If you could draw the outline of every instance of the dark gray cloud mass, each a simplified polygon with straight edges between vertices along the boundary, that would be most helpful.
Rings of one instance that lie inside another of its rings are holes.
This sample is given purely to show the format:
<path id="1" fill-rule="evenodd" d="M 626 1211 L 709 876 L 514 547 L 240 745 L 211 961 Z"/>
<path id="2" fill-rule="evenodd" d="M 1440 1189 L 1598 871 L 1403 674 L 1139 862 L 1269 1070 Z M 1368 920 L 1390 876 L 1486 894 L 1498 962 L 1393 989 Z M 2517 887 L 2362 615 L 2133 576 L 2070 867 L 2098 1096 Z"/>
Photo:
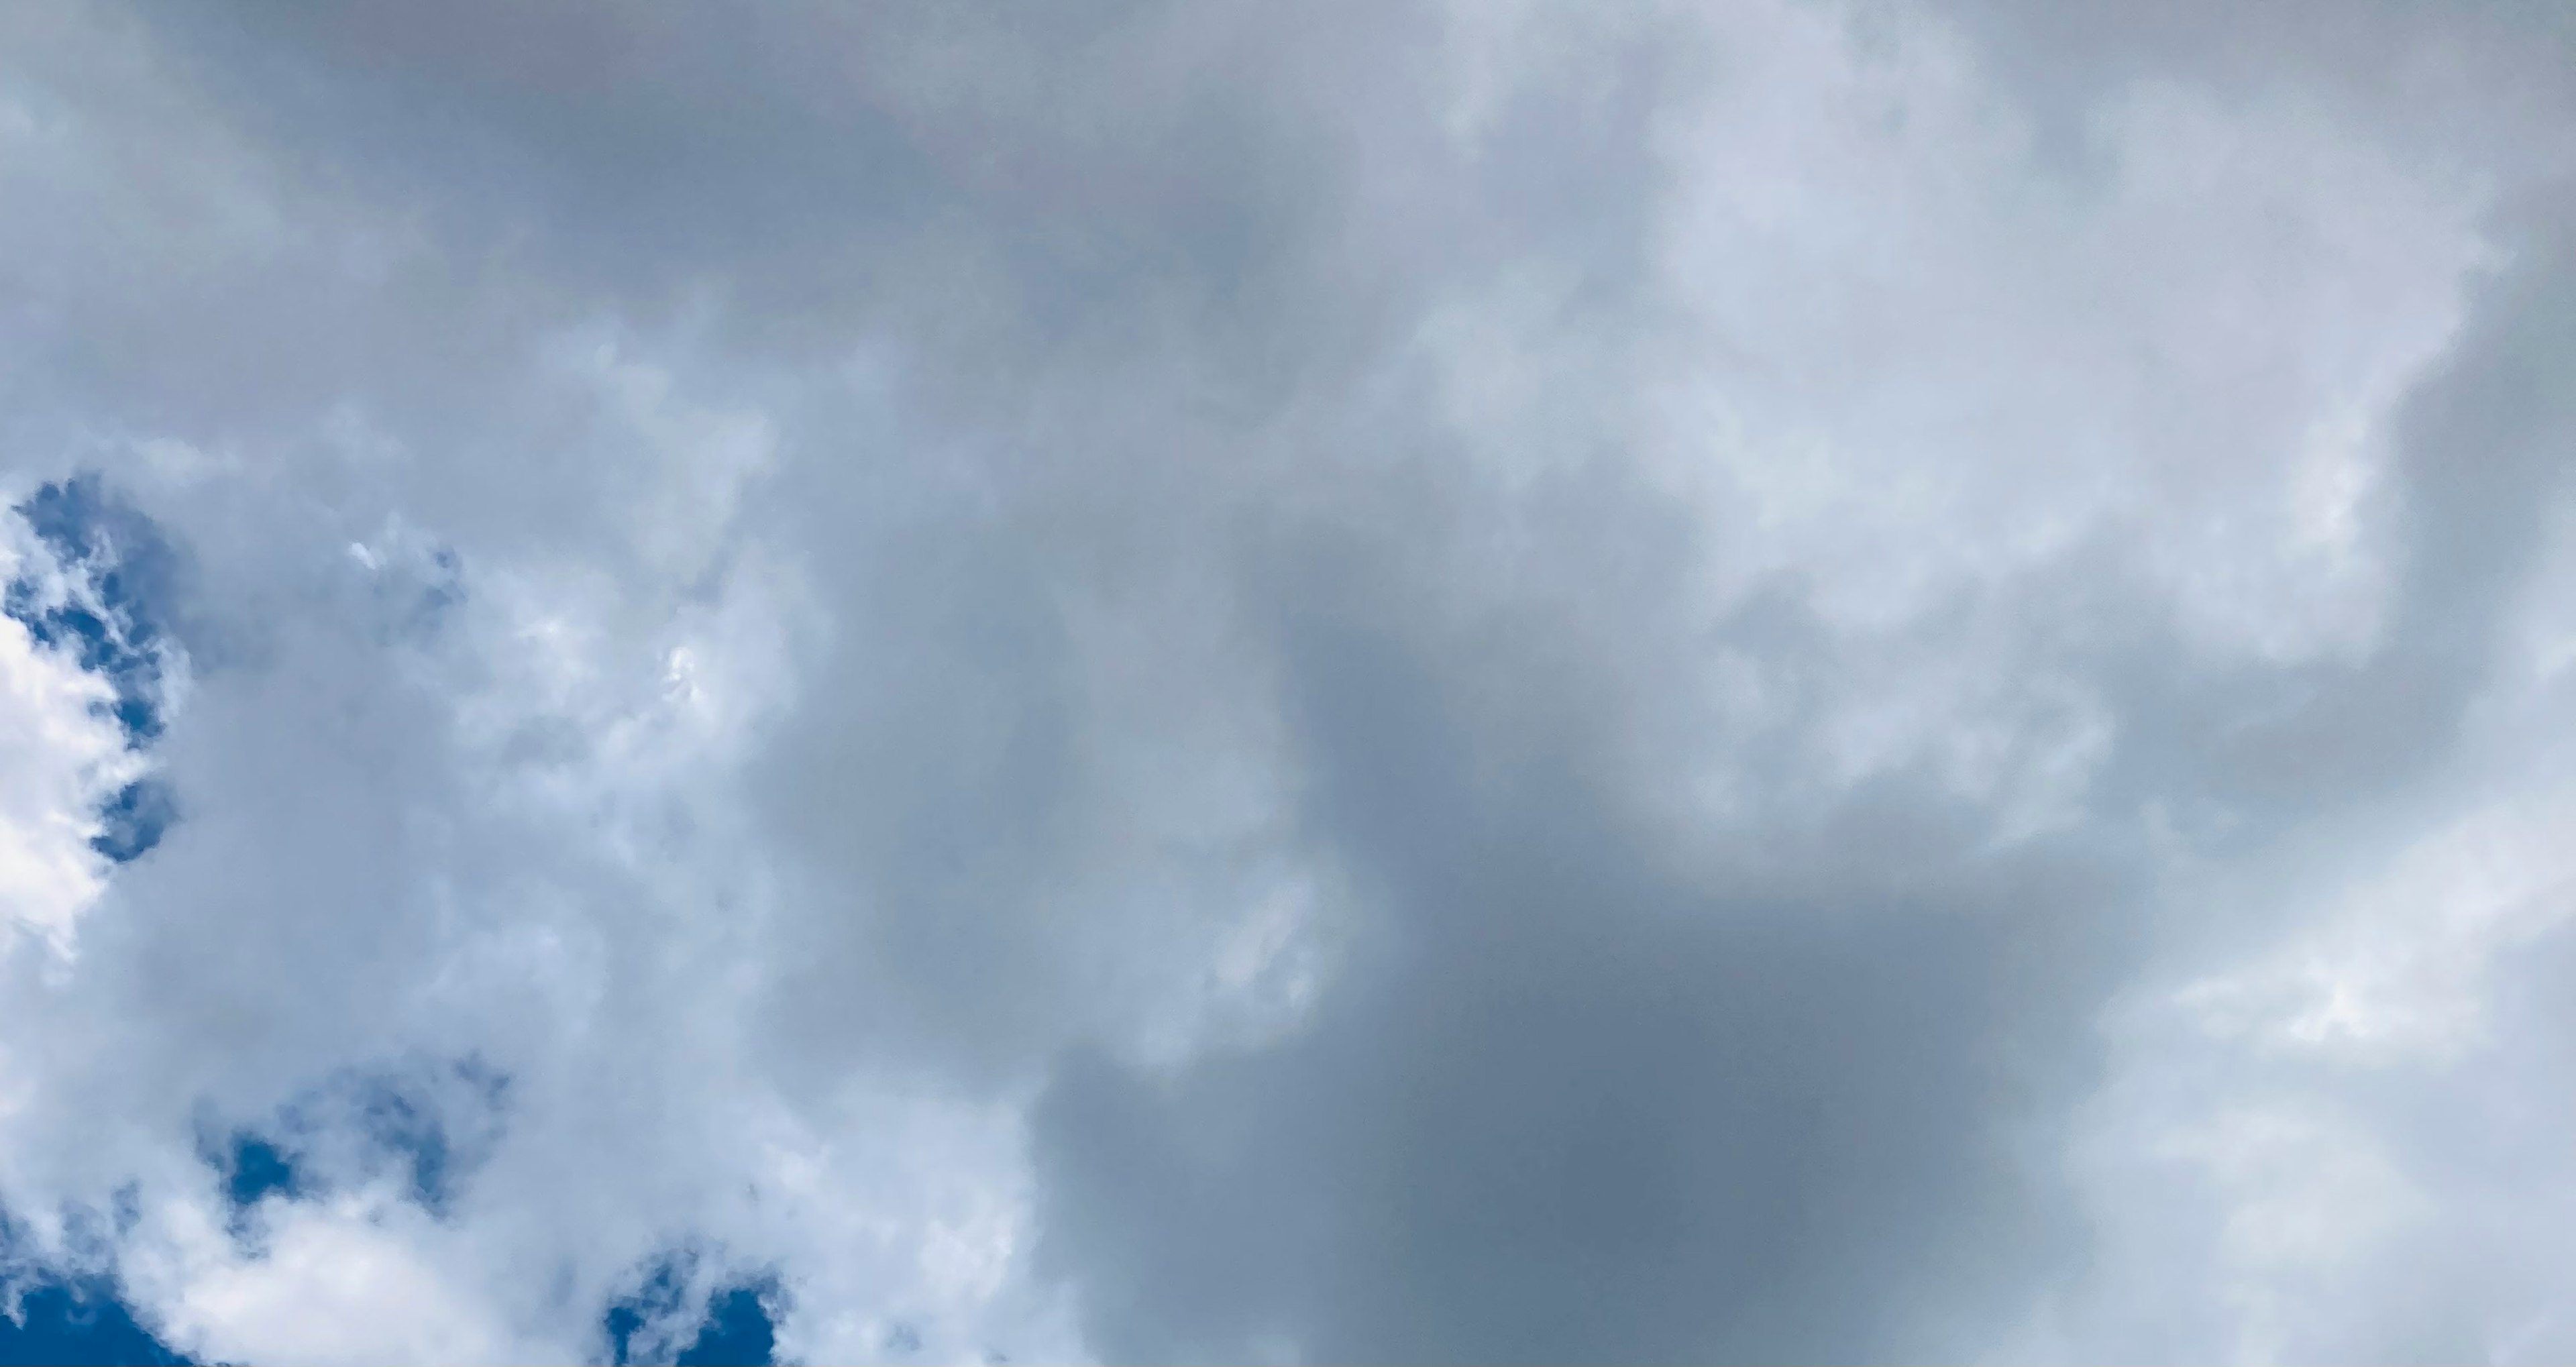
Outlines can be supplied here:
<path id="1" fill-rule="evenodd" d="M 397 5 L 80 5 L 0 18 L 0 496 L 0 576 L 28 606 L 0 623 L 0 1269 L 112 1285 L 162 1343 L 219 1360 L 591 1360 L 771 1333 L 781 1360 L 1437 1361 L 2518 1360 L 2564 1356 L 2575 1169 L 2561 1152 L 2576 697 L 2576 30 L 2554 5 L 1553 4 Z M 37 625 L 101 602 L 116 554 L 65 555 L 37 515 L 79 488 L 151 533 L 156 672 L 109 678 Z M 161 799 L 159 843 L 111 858 L 122 793 Z"/>
<path id="2" fill-rule="evenodd" d="M 2112 852 L 2050 847 L 1980 858 L 1970 826 L 1942 795 L 1898 778 L 1813 821 L 1752 834 L 1769 858 L 1685 872 L 1639 840 L 1581 754 L 1543 716 L 1497 734 L 1455 724 L 1468 679 L 1536 673 L 1508 652 L 1436 662 L 1338 595 L 1290 630 L 1292 711 L 1316 774 L 1306 820 L 1353 865 L 1374 940 L 1295 1042 L 1160 1078 L 1081 1057 L 1059 1072 L 1038 1117 L 1046 1252 L 1081 1284 L 1100 1345 L 1113 1358 L 1214 1360 L 1286 1350 L 1321 1360 L 1849 1359 L 1971 1351 L 1955 1336 L 2081 1251 L 2058 1190 L 2015 1166 L 2016 1148 L 2063 1106 L 2094 1052 L 2080 1024 L 2104 984 L 2105 946 L 2136 891 Z"/>

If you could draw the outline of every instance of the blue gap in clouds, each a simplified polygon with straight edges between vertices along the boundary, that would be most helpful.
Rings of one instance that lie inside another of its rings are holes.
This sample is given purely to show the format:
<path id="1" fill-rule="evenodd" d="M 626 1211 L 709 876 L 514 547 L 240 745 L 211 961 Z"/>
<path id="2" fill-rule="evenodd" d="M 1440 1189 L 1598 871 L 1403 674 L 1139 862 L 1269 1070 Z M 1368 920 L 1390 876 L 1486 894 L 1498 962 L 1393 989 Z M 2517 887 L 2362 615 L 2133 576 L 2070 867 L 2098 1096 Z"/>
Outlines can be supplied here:
<path id="1" fill-rule="evenodd" d="M 236 1130 L 222 1137 L 200 1133 L 199 1158 L 224 1178 L 223 1189 L 230 1209 L 228 1227 L 235 1239 L 247 1239 L 252 1233 L 252 1210 L 272 1193 L 293 1201 L 314 1193 L 315 1185 L 306 1177 L 293 1148 L 249 1130 Z"/>
<path id="2" fill-rule="evenodd" d="M 411 1170 L 410 1198 L 433 1216 L 445 1219 L 465 1171 L 509 1102 L 509 1077 L 473 1055 L 444 1066 L 443 1076 L 400 1078 L 385 1075 L 346 1082 L 355 1099 L 360 1128 L 376 1151 L 399 1158 Z M 451 1124 L 467 1122 L 463 1155 Z M 435 1098 L 443 1091 L 448 1104 L 442 1108 Z M 482 1119 L 481 1140 L 472 1121 Z"/>
<path id="3" fill-rule="evenodd" d="M 104 709 L 116 719 L 130 749 L 142 749 L 160 736 L 166 723 L 157 701 L 161 683 L 161 647 L 167 636 L 164 606 L 172 600 L 178 562 L 167 540 L 147 516 L 108 493 L 95 473 L 47 484 L 13 508 L 72 578 L 86 583 L 90 599 L 41 604 L 36 581 L 22 575 L 0 590 L 0 614 L 21 622 L 40 645 L 73 651 L 82 670 L 101 676 L 114 689 L 114 701 Z M 100 811 L 104 829 L 91 843 L 98 852 L 119 863 L 132 862 L 156 846 L 178 813 L 168 786 L 148 777 L 125 787 Z"/>
<path id="4" fill-rule="evenodd" d="M 447 1064 L 385 1072 L 344 1072 L 279 1109 L 265 1126 L 219 1126 L 210 1117 L 201 1124 L 200 1159 L 223 1176 L 239 1233 L 251 1207 L 274 1192 L 294 1201 L 322 1192 L 330 1183 L 314 1161 L 317 1146 L 358 1164 L 359 1174 L 381 1173 L 383 1164 L 399 1164 L 409 1177 L 407 1196 L 434 1217 L 447 1217 L 461 1181 L 492 1136 L 508 1100 L 509 1078 L 473 1056 Z M 451 1126 L 465 1124 L 461 1143 Z"/>
<path id="5" fill-rule="evenodd" d="M 90 1367 L 129 1364 L 138 1367 L 196 1367 L 192 1360 L 176 1352 L 143 1327 L 119 1295 L 113 1279 L 98 1275 L 66 1275 L 21 1262 L 24 1236 L 5 1211 L 0 1211 L 0 1367 L 34 1367 L 38 1364 Z M 120 1225 L 130 1216 L 120 1209 Z"/>
<path id="6" fill-rule="evenodd" d="M 233 1136 L 229 1158 L 223 1165 L 227 1174 L 226 1195 L 237 1212 L 251 1207 L 272 1193 L 281 1193 L 291 1200 L 304 1194 L 307 1186 L 291 1157 L 273 1143 L 244 1131 Z"/>
<path id="7" fill-rule="evenodd" d="M 126 785 L 100 809 L 102 831 L 90 841 L 93 848 L 116 863 L 128 863 L 140 858 L 156 846 L 177 815 L 174 798 L 166 784 L 149 778 Z"/>
<path id="8" fill-rule="evenodd" d="M 675 1367 L 765 1367 L 773 1362 L 775 1343 L 773 1322 L 763 1295 L 767 1288 L 736 1285 L 711 1298 L 708 1316 L 691 1347 L 677 1355 Z"/>
<path id="9" fill-rule="evenodd" d="M 111 1287 L 98 1279 L 48 1280 L 20 1288 L 13 1314 L 0 1317 L 0 1367 L 35 1367 L 43 1363 L 63 1367 L 193 1367 L 193 1360 L 175 1352 L 139 1324 Z"/>
<path id="10" fill-rule="evenodd" d="M 434 1215 L 445 1215 L 450 1195 L 448 1180 L 450 1152 L 444 1126 L 398 1092 L 386 1088 L 369 1097 L 363 1115 L 370 1140 L 382 1149 L 398 1154 L 411 1170 L 411 1199 Z"/>
<path id="11" fill-rule="evenodd" d="M 167 785 L 156 779 L 146 778 L 129 784 L 102 808 L 103 831 L 90 842 L 93 849 L 115 863 L 130 863 L 144 856 L 157 846 L 177 816 L 176 804 Z"/>
<path id="12" fill-rule="evenodd" d="M 774 1362 L 775 1345 L 773 1308 L 779 1293 L 776 1281 L 766 1278 L 728 1284 L 712 1294 L 691 1342 L 671 1359 L 673 1367 L 767 1367 Z M 651 1323 L 680 1313 L 685 1292 L 685 1261 L 672 1257 L 663 1259 L 636 1294 L 613 1302 L 602 1320 L 616 1367 L 634 1367 L 641 1362 L 634 1354 L 636 1337 Z"/>

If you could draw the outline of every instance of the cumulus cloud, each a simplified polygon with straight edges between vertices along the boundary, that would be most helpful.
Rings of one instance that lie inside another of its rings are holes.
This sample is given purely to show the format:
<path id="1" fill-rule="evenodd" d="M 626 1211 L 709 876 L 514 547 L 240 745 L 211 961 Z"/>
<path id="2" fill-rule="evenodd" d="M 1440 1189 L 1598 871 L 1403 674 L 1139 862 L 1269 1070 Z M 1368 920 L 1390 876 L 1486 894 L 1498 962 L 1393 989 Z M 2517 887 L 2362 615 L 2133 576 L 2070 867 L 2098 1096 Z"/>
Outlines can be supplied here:
<path id="1" fill-rule="evenodd" d="M 1994 1 L 1516 4 L 623 7 L 55 7 L 0 19 L 0 579 L 0 974 L 0 1257 L 15 1285 L 107 1286 L 171 1348 L 222 1360 L 1585 1360 L 2531 1358 L 2563 1354 L 2565 1024 L 2571 537 L 2570 31 L 2499 5 L 2065 8 Z"/>

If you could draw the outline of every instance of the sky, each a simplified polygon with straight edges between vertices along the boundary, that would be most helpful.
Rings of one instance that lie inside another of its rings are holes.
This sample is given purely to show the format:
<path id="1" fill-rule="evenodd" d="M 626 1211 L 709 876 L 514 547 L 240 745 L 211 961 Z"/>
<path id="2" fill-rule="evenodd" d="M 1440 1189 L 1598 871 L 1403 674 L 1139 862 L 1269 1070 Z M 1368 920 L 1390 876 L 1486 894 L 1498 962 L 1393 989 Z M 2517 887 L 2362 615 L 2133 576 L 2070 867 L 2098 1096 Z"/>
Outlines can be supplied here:
<path id="1" fill-rule="evenodd" d="M 0 1362 L 2538 1362 L 2576 1354 L 2576 10 L 2546 1 L 1386 0 L 695 4 L 77 3 L 0 6 Z"/>

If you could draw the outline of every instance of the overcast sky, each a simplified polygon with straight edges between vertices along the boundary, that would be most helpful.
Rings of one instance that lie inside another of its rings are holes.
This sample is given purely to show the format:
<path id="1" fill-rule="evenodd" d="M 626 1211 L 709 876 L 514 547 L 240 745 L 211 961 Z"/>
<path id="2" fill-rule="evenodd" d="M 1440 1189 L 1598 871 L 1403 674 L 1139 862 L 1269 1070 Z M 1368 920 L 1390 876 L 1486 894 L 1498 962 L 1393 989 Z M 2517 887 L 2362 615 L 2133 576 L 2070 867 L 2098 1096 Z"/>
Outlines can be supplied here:
<path id="1" fill-rule="evenodd" d="M 2576 1351 L 2576 61 L 2576 10 L 2551 1 L 1106 0 L 802 5 L 277 3 L 0 5 L 0 1284 L 201 1362 L 596 1362 L 735 1354 L 819 1362 L 2567 1361 Z"/>

